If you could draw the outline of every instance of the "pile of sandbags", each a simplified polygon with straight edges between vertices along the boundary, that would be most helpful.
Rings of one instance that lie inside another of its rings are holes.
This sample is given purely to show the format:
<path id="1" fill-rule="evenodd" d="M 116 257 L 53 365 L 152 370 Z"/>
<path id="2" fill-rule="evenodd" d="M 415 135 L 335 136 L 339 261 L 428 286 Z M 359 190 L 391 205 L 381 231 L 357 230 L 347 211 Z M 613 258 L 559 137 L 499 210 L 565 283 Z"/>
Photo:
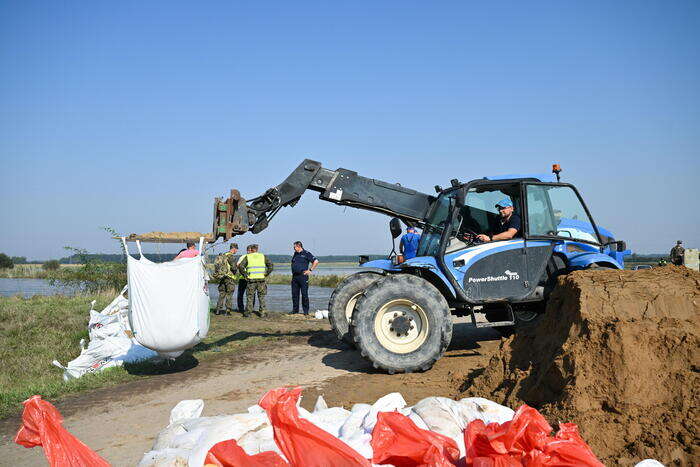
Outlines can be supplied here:
<path id="1" fill-rule="evenodd" d="M 157 356 L 156 352 L 141 345 L 134 340 L 128 317 L 129 303 L 125 295 L 127 290 L 126 286 L 116 298 L 100 312 L 93 309 L 95 301 L 91 301 L 90 318 L 88 325 L 89 345 L 85 347 L 85 339 L 80 339 L 81 354 L 65 366 L 56 360 L 51 363 L 64 370 L 63 378 L 66 382 L 71 379 L 78 378 L 88 373 L 98 372 L 110 367 L 119 366 L 127 363 L 150 359 Z"/>
<path id="2" fill-rule="evenodd" d="M 328 407 L 322 397 L 317 398 L 314 410 L 310 412 L 299 406 L 301 389 L 297 388 L 281 388 L 269 392 L 255 405 L 242 414 L 208 417 L 200 417 L 203 407 L 203 400 L 182 401 L 172 410 L 169 425 L 159 433 L 151 451 L 145 454 L 139 463 L 140 467 L 187 465 L 191 466 L 218 465 L 415 465 L 474 465 L 486 459 L 519 459 L 527 465 L 555 465 L 565 461 L 572 465 L 602 465 L 579 435 L 575 425 L 563 423 L 555 436 L 550 435 L 552 428 L 535 409 L 524 405 L 516 412 L 509 408 L 479 397 L 465 398 L 457 401 L 442 397 L 428 397 L 409 407 L 400 393 L 387 394 L 371 404 L 356 404 L 349 410 L 339 407 Z M 646 466 L 659 465 L 645 461 Z"/>

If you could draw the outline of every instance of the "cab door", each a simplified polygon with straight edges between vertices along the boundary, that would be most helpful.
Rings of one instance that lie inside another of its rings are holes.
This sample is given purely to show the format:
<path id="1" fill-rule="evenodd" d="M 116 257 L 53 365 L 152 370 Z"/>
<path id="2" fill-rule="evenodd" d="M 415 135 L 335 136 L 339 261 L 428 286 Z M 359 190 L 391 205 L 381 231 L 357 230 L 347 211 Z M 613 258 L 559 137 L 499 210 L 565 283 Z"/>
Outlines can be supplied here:
<path id="1" fill-rule="evenodd" d="M 576 243 L 580 243 L 599 247 L 601 243 L 599 234 L 596 227 L 578 193 L 572 185 L 560 183 L 524 183 L 525 214 L 526 212 L 525 229 L 528 281 L 531 289 L 546 280 L 546 267 L 556 250 L 576 248 Z"/>
<path id="2" fill-rule="evenodd" d="M 551 262 L 555 246 L 562 242 L 549 235 L 556 230 L 553 208 L 545 185 L 528 183 L 523 186 L 524 211 L 523 226 L 525 241 L 524 245 L 526 280 L 525 287 L 527 291 L 526 298 L 534 300 L 542 299 L 544 288 L 537 288 L 543 286 L 547 279 L 547 265 Z"/>

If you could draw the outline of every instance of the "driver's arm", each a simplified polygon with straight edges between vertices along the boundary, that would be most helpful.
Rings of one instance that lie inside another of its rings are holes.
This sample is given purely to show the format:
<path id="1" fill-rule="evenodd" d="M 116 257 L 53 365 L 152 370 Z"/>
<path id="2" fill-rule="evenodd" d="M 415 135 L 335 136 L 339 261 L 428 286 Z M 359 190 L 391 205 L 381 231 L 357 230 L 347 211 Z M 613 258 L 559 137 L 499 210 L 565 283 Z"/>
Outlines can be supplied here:
<path id="1" fill-rule="evenodd" d="M 509 228 L 504 232 L 496 234 L 491 237 L 485 234 L 481 234 L 476 237 L 483 242 L 489 242 L 507 240 L 511 239 L 517 234 L 518 230 L 515 228 Z"/>
<path id="2" fill-rule="evenodd" d="M 518 230 L 514 228 L 510 228 L 504 232 L 497 234 L 492 236 L 490 241 L 496 241 L 507 240 L 511 239 L 517 234 Z"/>

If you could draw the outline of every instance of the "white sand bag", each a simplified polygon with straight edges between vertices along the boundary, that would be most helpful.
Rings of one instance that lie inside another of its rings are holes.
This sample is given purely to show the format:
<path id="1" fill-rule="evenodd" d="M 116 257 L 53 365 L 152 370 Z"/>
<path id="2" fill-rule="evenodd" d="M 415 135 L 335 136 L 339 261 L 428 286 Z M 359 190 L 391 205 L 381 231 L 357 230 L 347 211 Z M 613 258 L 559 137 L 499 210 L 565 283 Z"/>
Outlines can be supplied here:
<path id="1" fill-rule="evenodd" d="M 161 354 L 171 358 L 194 346 L 207 336 L 209 326 L 209 309 L 208 276 L 201 256 L 180 259 L 164 263 L 153 263 L 141 254 L 140 260 L 134 258 L 127 252 L 127 270 L 129 293 L 129 321 L 135 338 L 140 344 Z M 200 239 L 200 251 L 204 242 Z M 136 242 L 140 252 L 140 243 Z"/>

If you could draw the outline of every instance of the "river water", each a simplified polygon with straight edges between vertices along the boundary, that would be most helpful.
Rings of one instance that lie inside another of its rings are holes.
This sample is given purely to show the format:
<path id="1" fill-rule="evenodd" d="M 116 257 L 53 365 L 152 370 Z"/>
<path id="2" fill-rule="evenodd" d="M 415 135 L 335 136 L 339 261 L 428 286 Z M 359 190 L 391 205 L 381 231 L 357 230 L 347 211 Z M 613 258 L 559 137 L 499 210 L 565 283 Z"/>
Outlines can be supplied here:
<path id="1" fill-rule="evenodd" d="M 0 278 L 0 296 L 7 296 L 20 295 L 26 297 L 37 295 L 43 295 L 72 294 L 70 290 L 53 287 L 44 279 L 16 279 Z M 267 305 L 268 310 L 278 312 L 286 312 L 291 311 L 291 290 L 290 285 L 282 284 L 268 284 Z M 309 287 L 310 308 L 312 313 L 316 310 L 327 309 L 329 299 L 333 289 L 324 287 Z M 218 291 L 216 285 L 210 283 L 209 288 L 212 307 L 218 299 Z"/>

